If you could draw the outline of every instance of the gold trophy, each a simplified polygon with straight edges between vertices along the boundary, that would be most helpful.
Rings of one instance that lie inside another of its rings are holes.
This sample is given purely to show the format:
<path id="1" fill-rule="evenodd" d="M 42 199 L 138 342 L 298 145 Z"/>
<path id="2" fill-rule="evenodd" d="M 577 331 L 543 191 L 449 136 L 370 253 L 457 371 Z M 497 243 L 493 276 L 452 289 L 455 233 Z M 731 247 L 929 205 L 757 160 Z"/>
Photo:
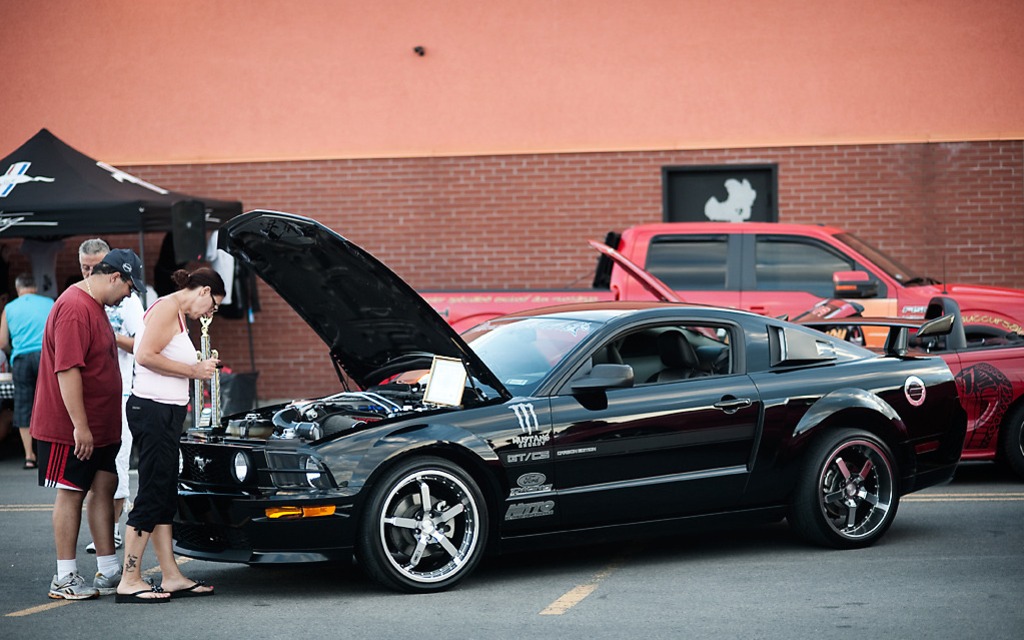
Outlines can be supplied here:
<path id="1" fill-rule="evenodd" d="M 204 410 L 203 402 L 204 381 L 199 379 L 194 380 L 193 428 L 220 428 L 221 409 L 219 368 L 214 371 L 210 381 L 211 408 L 209 414 Z M 200 348 L 197 352 L 197 360 L 201 362 L 211 358 L 218 359 L 219 355 L 217 349 L 211 349 L 209 331 L 209 327 L 212 322 L 212 317 L 200 317 L 201 329 Z"/>

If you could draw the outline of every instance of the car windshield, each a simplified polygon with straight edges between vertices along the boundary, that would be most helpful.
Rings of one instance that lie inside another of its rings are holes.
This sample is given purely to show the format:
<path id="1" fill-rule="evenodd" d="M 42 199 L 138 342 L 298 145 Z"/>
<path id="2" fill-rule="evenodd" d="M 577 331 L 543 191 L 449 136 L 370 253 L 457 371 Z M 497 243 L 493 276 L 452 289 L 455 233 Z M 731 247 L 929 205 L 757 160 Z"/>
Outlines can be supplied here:
<path id="1" fill-rule="evenodd" d="M 510 318 L 488 321 L 465 332 L 462 336 L 474 351 L 513 395 L 530 395 L 536 390 L 537 386 L 568 353 L 596 330 L 597 323 L 560 318 Z"/>
<path id="2" fill-rule="evenodd" d="M 835 235 L 836 239 L 844 243 L 860 253 L 883 270 L 890 276 L 902 284 L 908 286 L 936 283 L 933 279 L 922 276 L 858 237 L 851 233 L 840 233 Z"/>

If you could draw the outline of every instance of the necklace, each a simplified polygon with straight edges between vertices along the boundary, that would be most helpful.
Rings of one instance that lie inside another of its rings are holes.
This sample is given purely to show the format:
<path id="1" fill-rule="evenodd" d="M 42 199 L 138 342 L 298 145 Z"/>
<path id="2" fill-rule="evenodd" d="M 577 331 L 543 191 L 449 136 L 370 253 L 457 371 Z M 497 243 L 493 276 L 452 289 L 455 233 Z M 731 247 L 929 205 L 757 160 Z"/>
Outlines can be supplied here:
<path id="1" fill-rule="evenodd" d="M 90 297 L 94 299 L 94 301 L 98 301 L 93 294 L 90 283 L 88 278 L 85 278 L 84 281 L 86 285 L 87 290 Z"/>

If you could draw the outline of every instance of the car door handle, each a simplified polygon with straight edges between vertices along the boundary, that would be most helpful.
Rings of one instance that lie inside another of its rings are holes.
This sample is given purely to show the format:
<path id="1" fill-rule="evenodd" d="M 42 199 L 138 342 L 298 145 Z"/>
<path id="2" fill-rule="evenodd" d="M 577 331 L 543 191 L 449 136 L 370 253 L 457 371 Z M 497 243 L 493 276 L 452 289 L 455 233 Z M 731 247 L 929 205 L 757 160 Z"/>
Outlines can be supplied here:
<path id="1" fill-rule="evenodd" d="M 724 399 L 713 405 L 716 409 L 723 410 L 726 414 L 731 414 L 743 408 L 751 406 L 753 402 L 748 398 L 732 398 L 730 399 Z"/>

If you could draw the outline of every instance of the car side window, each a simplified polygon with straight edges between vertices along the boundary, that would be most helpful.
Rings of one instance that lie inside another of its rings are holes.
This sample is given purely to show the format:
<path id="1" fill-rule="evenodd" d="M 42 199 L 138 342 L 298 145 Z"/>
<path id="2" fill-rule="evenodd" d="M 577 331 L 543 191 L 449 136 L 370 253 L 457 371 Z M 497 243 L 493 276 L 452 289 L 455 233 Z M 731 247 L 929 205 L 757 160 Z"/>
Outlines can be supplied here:
<path id="1" fill-rule="evenodd" d="M 762 235 L 757 238 L 755 250 L 755 267 L 756 289 L 763 291 L 804 291 L 823 298 L 832 297 L 834 291 L 833 272 L 854 270 L 854 262 L 820 244 L 781 236 Z"/>
<path id="2" fill-rule="evenodd" d="M 573 381 L 588 374 L 595 364 L 625 364 L 632 368 L 634 376 L 634 386 L 667 383 L 731 373 L 734 363 L 729 329 L 703 324 L 681 323 L 647 328 L 621 335 L 597 348 L 591 355 L 590 362 L 573 376 Z"/>

